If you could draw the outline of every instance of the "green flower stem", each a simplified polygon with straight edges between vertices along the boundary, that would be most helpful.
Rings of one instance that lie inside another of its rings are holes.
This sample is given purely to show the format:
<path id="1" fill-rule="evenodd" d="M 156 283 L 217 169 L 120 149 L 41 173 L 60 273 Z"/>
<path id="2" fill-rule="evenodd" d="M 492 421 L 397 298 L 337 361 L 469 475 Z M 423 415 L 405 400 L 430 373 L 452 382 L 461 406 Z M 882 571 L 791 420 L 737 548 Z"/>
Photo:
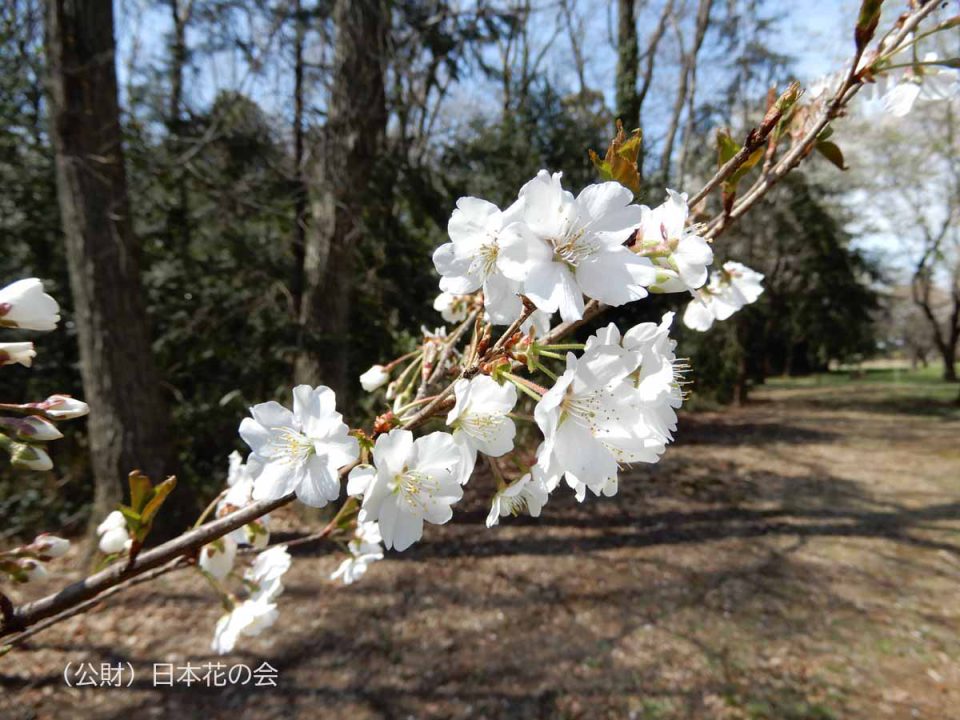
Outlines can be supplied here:
<path id="1" fill-rule="evenodd" d="M 421 348 L 405 354 L 395 359 L 386 365 L 384 367 L 384 371 L 390 372 L 394 367 L 411 358 L 422 354 Z"/>
<path id="2" fill-rule="evenodd" d="M 196 528 L 203 524 L 203 523 L 215 508 L 217 504 L 226 494 L 227 490 L 225 489 L 214 498 L 202 512 L 192 527 Z"/>
<path id="3" fill-rule="evenodd" d="M 504 371 L 503 376 L 512 382 L 519 390 L 533 399 L 539 402 L 546 391 L 545 389 L 526 379 Z"/>
<path id="4" fill-rule="evenodd" d="M 547 350 L 539 349 L 537 355 L 559 360 L 565 360 L 565 357 L 559 353 L 553 352 Z"/>
<path id="5" fill-rule="evenodd" d="M 557 375 L 540 362 L 536 362 L 536 368 L 542 372 L 555 382 L 557 379 Z"/>
<path id="6" fill-rule="evenodd" d="M 578 343 L 562 343 L 558 344 L 550 344 L 537 346 L 540 350 L 552 350 L 557 351 L 570 350 L 574 351 L 579 350 L 581 351 L 585 349 L 585 345 Z"/>

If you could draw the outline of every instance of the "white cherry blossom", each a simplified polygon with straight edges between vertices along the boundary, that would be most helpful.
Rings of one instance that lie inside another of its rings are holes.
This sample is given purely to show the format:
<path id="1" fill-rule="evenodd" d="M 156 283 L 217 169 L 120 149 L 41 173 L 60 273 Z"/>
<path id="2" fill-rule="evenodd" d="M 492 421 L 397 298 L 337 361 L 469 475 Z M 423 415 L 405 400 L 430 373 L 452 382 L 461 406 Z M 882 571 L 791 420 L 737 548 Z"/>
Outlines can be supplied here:
<path id="1" fill-rule="evenodd" d="M 510 515 L 517 515 L 525 511 L 532 517 L 538 517 L 549 496 L 549 492 L 538 468 L 534 468 L 530 473 L 526 473 L 519 479 L 498 491 L 491 502 L 491 507 L 486 520 L 486 527 L 491 528 L 499 523 L 500 518 Z"/>
<path id="2" fill-rule="evenodd" d="M 651 262 L 630 252 L 624 246 L 632 231 L 642 221 L 641 207 L 632 204 L 633 194 L 619 183 L 610 182 L 588 186 L 576 197 L 562 188 L 560 172 L 552 175 L 543 170 L 520 190 L 521 205 L 520 220 L 507 226 L 502 234 L 499 266 L 507 277 L 522 284 L 522 291 L 538 308 L 548 313 L 559 311 L 564 321 L 582 318 L 585 295 L 610 305 L 618 306 L 647 296 L 645 287 L 655 282 L 656 272 Z"/>
<path id="3" fill-rule="evenodd" d="M 458 323 L 464 320 L 468 315 L 471 295 L 456 295 L 446 292 L 441 292 L 435 299 L 433 303 L 433 308 L 439 312 L 444 320 L 449 323 Z"/>
<path id="4" fill-rule="evenodd" d="M 372 563 L 383 559 L 384 553 L 381 543 L 382 539 L 377 522 L 358 522 L 354 537 L 348 544 L 349 557 L 343 560 L 336 570 L 329 576 L 333 580 L 342 580 L 345 585 L 351 584 L 363 576 Z"/>
<path id="5" fill-rule="evenodd" d="M 60 320 L 59 306 L 55 299 L 43 292 L 43 284 L 38 278 L 29 278 L 17 281 L 0 289 L 0 326 L 43 331 L 53 331 Z"/>
<path id="6" fill-rule="evenodd" d="M 241 636 L 257 636 L 274 624 L 278 617 L 278 611 L 275 603 L 262 599 L 248 599 L 239 603 L 229 612 L 223 615 L 217 622 L 211 647 L 217 653 L 224 654 L 232 651 Z"/>
<path id="7" fill-rule="evenodd" d="M 276 499 L 292 492 L 307 505 L 321 507 L 338 498 L 340 490 L 339 468 L 356 460 L 359 453 L 359 445 L 335 408 L 335 393 L 325 386 L 313 387 L 301 385 L 293 389 L 294 404 L 293 412 L 273 401 L 251 407 L 251 418 L 245 418 L 240 426 L 240 434 L 264 467 L 255 481 L 254 499 Z"/>
<path id="8" fill-rule="evenodd" d="M 416 439 L 409 430 L 395 429 L 378 437 L 373 453 L 374 466 L 360 466 L 351 471 L 348 484 L 348 494 L 364 497 L 358 518 L 360 522 L 377 521 L 386 548 L 403 551 L 422 537 L 424 521 L 444 525 L 452 516 L 451 505 L 461 498 L 462 455 L 460 448 L 451 435 L 438 431 Z"/>
<path id="9" fill-rule="evenodd" d="M 274 601 L 283 589 L 281 579 L 290 567 L 291 560 L 287 547 L 281 545 L 264 551 L 258 554 L 253 564 L 244 574 L 245 582 L 252 588 L 249 598 L 234 604 L 232 610 L 219 618 L 215 628 L 212 649 L 221 654 L 232 651 L 241 636 L 257 636 L 274 624 L 278 617 L 277 605 Z"/>
<path id="10" fill-rule="evenodd" d="M 588 488 L 596 494 L 616 494 L 619 465 L 637 462 L 657 463 L 668 439 L 658 414 L 659 406 L 668 400 L 659 396 L 651 400 L 641 391 L 637 379 L 641 373 L 643 354 L 633 340 L 627 348 L 616 326 L 612 324 L 588 340 L 584 353 L 579 359 L 568 353 L 566 370 L 536 406 L 534 416 L 545 438 L 538 451 L 538 465 L 548 489 L 555 487 L 561 475 L 582 501 Z"/>
<path id="11" fill-rule="evenodd" d="M 233 451 L 228 458 L 227 490 L 217 504 L 216 513 L 219 518 L 254 503 L 253 495 L 256 479 L 262 470 L 262 463 L 252 453 L 244 462 L 239 452 Z M 233 531 L 229 535 L 238 545 L 251 545 L 257 549 L 262 549 L 269 541 L 269 515 L 264 515 Z"/>
<path id="12" fill-rule="evenodd" d="M 282 579 L 284 575 L 291 567 L 292 559 L 286 546 L 280 545 L 263 551 L 258 554 L 251 567 L 245 572 L 244 579 L 255 587 L 250 596 L 255 600 L 274 600 L 283 590 Z"/>
<path id="13" fill-rule="evenodd" d="M 643 217 L 637 240 L 637 253 L 650 258 L 657 267 L 657 281 L 651 288 L 661 292 L 682 292 L 699 288 L 707 281 L 708 273 L 707 268 L 713 261 L 713 253 L 709 244 L 686 225 L 688 216 L 687 195 L 667 189 L 668 197 L 664 203 L 653 209 L 643 207 Z"/>
<path id="14" fill-rule="evenodd" d="M 624 347 L 640 359 L 638 366 L 627 378 L 633 389 L 626 397 L 627 401 L 644 420 L 646 425 L 663 444 L 657 448 L 662 453 L 666 443 L 672 441 L 677 425 L 676 410 L 681 407 L 683 400 L 683 374 L 688 367 L 686 363 L 677 359 L 675 354 L 676 342 L 668 335 L 674 318 L 674 312 L 664 313 L 661 323 L 640 323 L 626 332 L 622 341 Z"/>
<path id="15" fill-rule="evenodd" d="M 229 534 L 202 547 L 198 561 L 198 566 L 218 580 L 224 580 L 233 569 L 237 551 L 237 542 Z"/>
<path id="16" fill-rule="evenodd" d="M 887 88 L 881 99 L 883 110 L 895 117 L 903 117 L 909 114 L 917 100 L 929 102 L 949 100 L 960 96 L 960 69 L 931 65 L 940 59 L 936 52 L 926 53 L 922 61 L 928 65 L 916 65 L 903 73 L 899 81 Z"/>
<path id="17" fill-rule="evenodd" d="M 729 261 L 723 264 L 722 270 L 713 274 L 705 287 L 694 293 L 694 298 L 688 305 L 684 313 L 683 322 L 689 328 L 703 332 L 709 330 L 715 320 L 724 321 L 746 305 L 755 302 L 763 292 L 762 280 L 765 276 L 737 262 Z"/>
<path id="18" fill-rule="evenodd" d="M 447 424 L 453 428 L 453 438 L 463 450 L 464 462 L 462 470 L 462 482 L 466 483 L 473 471 L 478 451 L 493 457 L 499 457 L 512 450 L 516 428 L 512 419 L 507 416 L 513 409 L 517 400 L 517 389 L 511 384 L 501 385 L 487 375 L 479 375 L 469 380 L 461 379 L 454 384 L 455 404 L 447 416 Z"/>
<path id="19" fill-rule="evenodd" d="M 496 324 L 508 324 L 519 315 L 520 302 L 501 268 L 501 235 L 504 228 L 516 219 L 520 203 L 516 202 L 504 211 L 487 201 L 471 197 L 461 197 L 448 223 L 448 234 L 451 241 L 437 248 L 433 256 L 434 265 L 441 276 L 440 287 L 443 292 L 453 295 L 466 295 L 482 289 L 484 294 L 484 308 Z"/>

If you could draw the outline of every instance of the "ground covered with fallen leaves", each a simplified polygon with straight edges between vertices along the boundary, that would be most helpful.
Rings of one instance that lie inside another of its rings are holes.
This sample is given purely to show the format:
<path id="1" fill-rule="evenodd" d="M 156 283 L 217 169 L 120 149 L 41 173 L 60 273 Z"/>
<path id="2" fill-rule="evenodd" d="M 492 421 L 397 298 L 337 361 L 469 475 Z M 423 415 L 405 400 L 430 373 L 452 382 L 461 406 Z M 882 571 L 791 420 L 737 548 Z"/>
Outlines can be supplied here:
<path id="1" fill-rule="evenodd" d="M 956 387 L 827 378 L 761 387 L 748 408 L 690 414 L 683 417 L 678 440 L 659 465 L 633 472 L 621 482 L 620 496 L 577 504 L 563 488 L 552 497 L 540 520 L 509 519 L 490 532 L 482 526 L 486 512 L 480 497 L 442 528 L 428 526 L 423 542 L 374 566 L 362 582 L 345 588 L 326 579 L 341 559 L 326 546 L 298 551 L 280 603 L 281 618 L 268 638 L 247 639 L 232 656 L 217 658 L 208 651 L 212 630 L 221 609 L 203 580 L 183 570 L 118 596 L 93 611 L 47 630 L 0 659 L 0 717 L 7 718 L 258 718 L 816 718 L 960 718 L 960 413 L 948 403 Z M 183 685 L 153 687 L 153 664 L 218 663 L 255 667 L 267 660 L 277 671 L 277 687 Z M 136 671 L 131 687 L 65 687 L 66 663 L 124 663 Z"/>

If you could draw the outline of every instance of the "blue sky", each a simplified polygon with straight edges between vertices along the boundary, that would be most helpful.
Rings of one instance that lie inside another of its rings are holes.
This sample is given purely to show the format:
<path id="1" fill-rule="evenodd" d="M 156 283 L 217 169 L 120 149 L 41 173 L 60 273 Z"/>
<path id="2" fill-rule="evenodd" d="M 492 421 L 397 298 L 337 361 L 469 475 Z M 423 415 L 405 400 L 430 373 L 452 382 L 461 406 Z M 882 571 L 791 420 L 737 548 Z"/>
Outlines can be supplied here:
<path id="1" fill-rule="evenodd" d="M 783 53 L 792 57 L 797 78 L 805 85 L 840 67 L 853 50 L 852 30 L 860 0 L 804 0 L 790 3 L 769 2 L 768 11 L 783 13 L 774 45 Z M 199 110 L 208 105 L 220 89 L 238 89 L 253 96 L 270 114 L 290 119 L 292 74 L 288 67 L 276 65 L 260 76 L 253 75 L 233 57 L 225 53 L 214 62 L 203 61 L 201 71 L 187 79 L 186 95 L 191 106 Z M 149 0 L 117 0 L 120 87 L 126 86 L 131 58 L 136 57 L 135 66 L 142 67 L 149 62 L 161 68 L 165 57 L 164 41 L 171 25 L 165 11 Z M 587 83 L 604 94 L 612 106 L 615 54 L 611 39 L 611 30 L 615 25 L 615 1 L 574 0 L 584 21 L 588 62 L 586 71 Z M 443 120 L 449 127 L 477 113 L 496 111 L 498 103 L 490 101 L 497 91 L 496 85 L 469 78 L 450 94 Z M 644 114 L 644 131 L 654 140 L 662 131 L 675 92 L 673 78 L 664 72 L 652 89 Z M 545 67 L 552 79 L 570 88 L 576 88 L 577 81 L 567 37 L 562 35 L 553 40 Z M 557 7 L 549 7 L 534 18 L 535 42 L 546 42 L 553 35 L 557 20 Z M 874 249 L 892 248 L 890 238 L 875 235 L 864 240 Z M 706 57 L 700 87 L 708 87 L 710 83 L 710 63 L 719 59 Z M 887 0 L 885 13 L 890 16 L 903 10 L 903 0 Z M 194 32 L 187 37 L 191 45 L 204 40 Z M 641 38 L 649 34 L 649 27 L 640 26 Z M 322 103 L 322 91 L 316 89 L 315 101 Z M 325 51 L 315 47 L 309 50 L 316 54 Z M 549 4 L 552 0 L 542 0 L 539 5 Z"/>
<path id="2" fill-rule="evenodd" d="M 798 79 L 807 83 L 836 67 L 850 52 L 853 19 L 858 5 L 857 0 L 805 0 L 793 3 L 769 3 L 771 11 L 784 13 L 776 46 L 795 59 Z M 192 105 L 199 108 L 207 105 L 221 88 L 241 89 L 253 95 L 270 113 L 285 114 L 289 105 L 291 74 L 280 67 L 263 77 L 254 77 L 230 55 L 222 54 L 215 63 L 203 62 L 201 70 L 188 80 L 187 95 Z M 160 67 L 164 58 L 164 41 L 170 25 L 166 10 L 147 0 L 117 0 L 119 58 L 118 69 L 122 89 L 127 83 L 131 58 L 136 58 L 135 64 L 141 68 L 146 61 Z M 586 24 L 588 64 L 587 75 L 588 83 L 611 99 L 615 56 L 610 40 L 616 3 L 577 0 L 576 6 Z M 576 84 L 569 47 L 565 37 L 558 37 L 552 45 L 547 66 L 551 74 L 572 87 Z M 548 7 L 534 24 L 543 27 L 543 43 L 551 35 L 557 9 Z M 458 99 L 463 95 L 485 95 L 483 88 L 473 83 L 467 83 L 459 90 Z M 188 42 L 195 45 L 204 39 L 194 32 L 188 35 Z M 669 94 L 669 78 L 664 77 L 663 93 Z M 475 97 L 474 102 L 481 108 L 486 102 Z M 656 111 L 648 121 L 657 122 Z M 640 27 L 641 37 L 649 30 Z"/>

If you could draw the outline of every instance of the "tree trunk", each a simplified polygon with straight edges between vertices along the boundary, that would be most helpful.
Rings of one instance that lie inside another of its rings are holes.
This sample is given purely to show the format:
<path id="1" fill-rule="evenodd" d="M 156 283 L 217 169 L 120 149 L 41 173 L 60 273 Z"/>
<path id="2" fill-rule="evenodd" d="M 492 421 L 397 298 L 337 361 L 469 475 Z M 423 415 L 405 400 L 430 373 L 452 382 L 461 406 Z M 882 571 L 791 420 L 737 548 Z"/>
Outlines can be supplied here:
<path id="1" fill-rule="evenodd" d="M 304 68 L 304 46 L 306 26 L 301 0 L 294 0 L 293 8 L 295 28 L 294 53 L 294 114 L 293 123 L 294 145 L 294 189 L 295 197 L 294 208 L 295 218 L 293 240 L 294 272 L 291 284 L 291 294 L 293 298 L 293 309 L 296 317 L 300 316 L 302 306 L 304 265 L 308 208 L 307 197 L 308 190 L 304 174 Z"/>
<path id="2" fill-rule="evenodd" d="M 171 471 L 171 454 L 167 431 L 168 415 L 152 356 L 139 269 L 139 245 L 133 233 L 128 199 L 117 94 L 112 0 L 50 0 L 47 9 L 47 49 L 51 130 L 55 149 L 58 193 L 74 306 L 85 398 L 91 409 L 88 423 L 89 441 L 96 484 L 92 523 L 98 522 L 121 500 L 129 471 L 139 469 L 156 479 Z"/>
<path id="3" fill-rule="evenodd" d="M 334 20 L 337 30 L 332 88 L 316 180 L 318 195 L 311 203 L 312 220 L 307 231 L 304 264 L 304 289 L 301 314 L 302 340 L 295 367 L 295 378 L 298 383 L 329 385 L 344 401 L 354 383 L 348 381 L 351 314 L 356 245 L 363 234 L 363 211 L 371 202 L 369 188 L 385 132 L 387 119 L 384 80 L 389 8 L 385 0 L 337 0 L 334 10 Z"/>
<path id="4" fill-rule="evenodd" d="M 956 343 L 952 344 L 948 342 L 941 349 L 941 353 L 943 357 L 944 368 L 943 371 L 943 380 L 947 382 L 958 382 L 958 376 L 956 370 L 956 360 L 957 348 Z"/>
<path id="5" fill-rule="evenodd" d="M 749 369 L 748 354 L 750 346 L 748 325 L 741 316 L 735 322 L 735 329 L 737 352 L 737 372 L 733 392 L 733 402 L 738 406 L 744 406 L 748 403 L 749 381 L 750 376 Z"/>
<path id="6" fill-rule="evenodd" d="M 635 129 L 640 127 L 640 101 L 637 85 L 639 56 L 635 9 L 635 0 L 618 0 L 618 29 L 617 40 L 618 50 L 616 72 L 616 114 L 628 131 Z"/>
<path id="7" fill-rule="evenodd" d="M 166 124 L 170 138 L 169 143 L 172 162 L 169 170 L 173 176 L 175 187 L 175 199 L 167 214 L 167 233 L 176 241 L 181 257 L 188 258 L 191 233 L 189 218 L 190 212 L 186 170 L 175 160 L 185 148 L 184 138 L 185 126 L 183 118 L 183 100 L 184 72 L 188 57 L 186 41 L 186 28 L 192 9 L 192 0 L 183 5 L 180 0 L 169 0 L 169 8 L 173 25 L 173 35 L 170 51 L 170 93 Z"/>

